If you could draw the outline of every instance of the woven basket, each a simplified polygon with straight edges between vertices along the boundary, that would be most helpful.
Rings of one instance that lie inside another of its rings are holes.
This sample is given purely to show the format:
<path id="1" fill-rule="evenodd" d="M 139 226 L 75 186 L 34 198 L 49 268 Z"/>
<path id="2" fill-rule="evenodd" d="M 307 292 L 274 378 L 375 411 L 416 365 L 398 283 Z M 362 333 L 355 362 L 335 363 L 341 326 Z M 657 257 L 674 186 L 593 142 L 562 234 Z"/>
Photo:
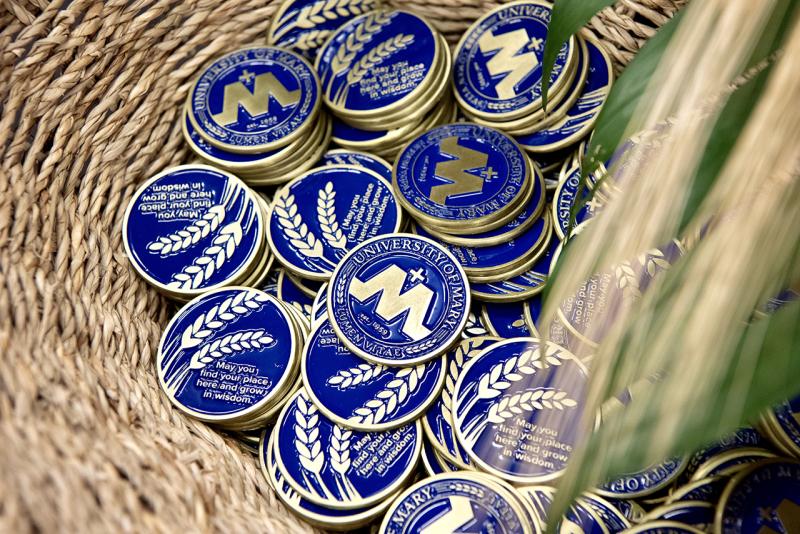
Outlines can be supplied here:
<path id="1" fill-rule="evenodd" d="M 123 210 L 138 184 L 157 171 L 191 159 L 177 120 L 187 89 L 207 60 L 246 44 L 262 42 L 277 1 L 91 0 L 5 0 L 0 8 L 0 349 L 0 532 L 228 531 L 305 532 L 313 530 L 290 514 L 269 489 L 253 456 L 209 427 L 178 414 L 158 388 L 153 360 L 160 333 L 175 308 L 132 272 L 122 247 L 121 230 Z M 607 44 L 620 69 L 644 42 L 686 0 L 623 0 L 593 19 L 588 28 Z M 398 0 L 393 3 L 428 17 L 453 43 L 473 20 L 497 3 L 483 0 Z"/>

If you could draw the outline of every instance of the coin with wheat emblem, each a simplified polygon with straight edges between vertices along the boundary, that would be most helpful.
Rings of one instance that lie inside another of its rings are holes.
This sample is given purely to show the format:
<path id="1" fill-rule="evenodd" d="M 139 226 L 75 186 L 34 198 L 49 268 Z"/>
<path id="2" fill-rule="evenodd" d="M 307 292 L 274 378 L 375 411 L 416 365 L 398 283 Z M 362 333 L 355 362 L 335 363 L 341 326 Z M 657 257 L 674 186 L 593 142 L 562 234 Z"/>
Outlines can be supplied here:
<path id="1" fill-rule="evenodd" d="M 459 374 L 469 361 L 477 356 L 483 350 L 500 341 L 499 337 L 480 336 L 463 340 L 447 354 L 447 371 L 443 388 L 440 396 L 436 401 L 426 412 L 422 420 L 424 430 L 430 444 L 449 461 L 464 469 L 470 468 L 471 462 L 465 451 L 459 444 L 453 427 L 452 406 L 452 399 Z"/>
<path id="2" fill-rule="evenodd" d="M 348 528 L 355 528 L 366 525 L 385 511 L 393 500 L 393 495 L 374 506 L 350 509 L 333 509 L 312 502 L 297 493 L 286 480 L 277 463 L 275 449 L 275 436 L 272 432 L 263 434 L 259 449 L 259 458 L 262 470 L 267 480 L 280 499 L 295 513 L 307 521 L 322 528 L 333 530 L 342 530 Z"/>
<path id="3" fill-rule="evenodd" d="M 381 6 L 381 0 L 284 0 L 272 18 L 267 39 L 270 44 L 295 51 L 313 61 L 319 49 L 338 28 L 353 18 L 377 9 Z"/>
<path id="4" fill-rule="evenodd" d="M 253 193 L 238 178 L 226 172 L 203 165 L 185 165 L 168 169 L 146 181 L 134 195 L 126 210 L 123 226 L 123 240 L 128 257 L 138 273 L 150 283 L 168 295 L 186 300 L 207 291 L 238 282 L 257 262 L 264 240 L 265 217 Z"/>
<path id="5" fill-rule="evenodd" d="M 325 103 L 336 113 L 356 117 L 374 117 L 395 112 L 419 98 L 433 82 L 437 65 L 443 56 L 442 45 L 433 27 L 423 19 L 409 12 L 399 11 L 378 11 L 355 18 L 338 29 L 319 51 L 315 65 L 320 76 Z"/>
<path id="6" fill-rule="evenodd" d="M 390 367 L 365 361 L 351 352 L 338 338 L 328 319 L 324 319 L 310 336 L 301 361 L 301 370 L 307 392 L 317 406 L 333 421 L 344 426 L 364 431 L 376 431 L 394 428 L 417 419 L 439 395 L 445 379 L 445 357 L 408 367 Z"/>
<path id="7" fill-rule="evenodd" d="M 401 211 L 388 182 L 376 173 L 366 168 L 349 165 L 332 165 L 311 170 L 284 186 L 276 195 L 267 227 L 268 239 L 277 259 L 292 273 L 314 280 L 327 280 L 340 261 L 353 247 L 375 236 L 397 232 L 402 224 Z"/>
<path id="8" fill-rule="evenodd" d="M 587 370 L 572 353 L 557 345 L 534 338 L 516 338 L 494 344 L 469 362 L 459 375 L 453 398 L 454 427 L 459 441 L 473 462 L 488 472 L 511 482 L 536 484 L 557 478 L 564 469 L 573 448 L 583 436 L 581 407 L 584 401 L 587 378 Z"/>
<path id="9" fill-rule="evenodd" d="M 203 421 L 220 424 L 261 414 L 277 401 L 277 396 L 286 390 L 296 363 L 299 340 L 283 305 L 274 297 L 259 290 L 247 288 L 226 288 L 209 292 L 187 303 L 169 323 L 160 341 L 157 362 L 159 383 L 175 406 L 185 413 Z"/>
<path id="10" fill-rule="evenodd" d="M 555 530 L 559 532 L 567 532 L 591 534 L 605 534 L 613 532 L 622 532 L 631 526 L 631 522 L 609 502 L 599 496 L 588 493 L 584 493 L 573 502 L 559 522 Z M 543 485 L 521 487 L 517 490 L 523 499 L 523 503 L 532 515 L 544 525 L 552 521 L 548 513 L 556 492 L 555 488 Z"/>
<path id="11" fill-rule="evenodd" d="M 279 416 L 275 429 L 275 448 L 277 464 L 288 482 L 297 493 L 314 503 L 335 509 L 351 509 L 375 505 L 402 487 L 414 471 L 420 454 L 422 437 L 418 421 L 389 431 L 373 432 L 358 432 L 336 424 L 322 414 L 303 388 L 290 399 Z"/>

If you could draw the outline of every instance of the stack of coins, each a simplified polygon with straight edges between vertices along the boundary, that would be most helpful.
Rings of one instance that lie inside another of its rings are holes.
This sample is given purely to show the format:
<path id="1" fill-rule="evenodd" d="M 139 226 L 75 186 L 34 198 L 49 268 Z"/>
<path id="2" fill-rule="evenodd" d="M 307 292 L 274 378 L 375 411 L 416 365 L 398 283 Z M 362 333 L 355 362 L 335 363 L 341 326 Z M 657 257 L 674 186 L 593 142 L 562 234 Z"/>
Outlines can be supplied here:
<path id="1" fill-rule="evenodd" d="M 334 116 L 334 140 L 343 147 L 358 150 L 365 150 L 390 159 L 411 138 L 434 125 L 452 120 L 456 108 L 448 94 L 452 57 L 444 38 L 424 19 L 410 12 L 398 11 L 375 11 L 356 18 L 339 28 L 320 49 L 315 64 L 321 81 L 323 98 L 329 110 Z"/>
<path id="2" fill-rule="evenodd" d="M 424 20 L 406 11 L 382 11 L 378 0 L 287 0 L 273 18 L 266 47 L 241 49 L 213 61 L 192 87 L 181 123 L 188 144 L 207 165 L 178 166 L 152 177 L 136 193 L 125 214 L 123 241 L 135 270 L 165 295 L 184 303 L 163 333 L 156 361 L 159 384 L 180 412 L 219 428 L 258 456 L 267 482 L 290 510 L 323 529 L 348 530 L 370 525 L 386 533 L 493 531 L 538 534 L 545 530 L 556 485 L 584 431 L 580 424 L 592 356 L 604 332 L 584 322 L 589 314 L 608 327 L 625 299 L 636 298 L 684 252 L 678 240 L 597 274 L 575 296 L 562 303 L 548 331 L 540 333 L 541 292 L 566 240 L 586 227 L 618 188 L 617 182 L 589 180 L 595 196 L 571 219 L 574 204 L 582 200 L 581 164 L 589 134 L 614 76 L 599 43 L 578 37 L 564 44 L 556 60 L 547 110 L 541 98 L 541 58 L 551 7 L 541 0 L 508 2 L 475 22 L 458 45 L 450 94 L 451 55 L 441 36 Z M 675 457 L 606 482 L 579 497 L 555 526 L 558 532 L 650 533 L 795 532 L 800 499 L 800 464 L 784 457 L 800 455 L 800 400 L 794 398 L 765 415 L 758 430 L 747 427 L 685 458 Z M 610 402 L 625 405 L 638 391 L 628 390 Z M 457 107 L 467 120 L 455 124 Z M 345 149 L 327 150 L 331 139 Z"/>
<path id="3" fill-rule="evenodd" d="M 512 138 L 494 129 L 471 123 L 457 123 L 437 127 L 419 136 L 406 146 L 396 160 L 393 171 L 393 185 L 399 200 L 415 220 L 414 231 L 420 235 L 438 240 L 458 259 L 473 285 L 473 296 L 487 300 L 508 301 L 522 300 L 541 290 L 541 285 L 531 291 L 490 295 L 482 289 L 483 285 L 502 282 L 527 272 L 546 254 L 552 232 L 552 223 L 545 205 L 545 186 L 541 172 Z"/>
<path id="4" fill-rule="evenodd" d="M 266 237 L 268 207 L 263 198 L 230 173 L 204 165 L 185 165 L 168 169 L 151 178 L 135 193 L 126 210 L 123 227 L 123 241 L 128 256 L 137 273 L 164 294 L 179 301 L 184 301 L 220 287 L 236 285 L 258 286 L 265 280 L 273 261 Z"/>
<path id="5" fill-rule="evenodd" d="M 216 59 L 205 67 L 188 94 L 182 126 L 185 139 L 195 154 L 204 161 L 235 174 L 254 187 L 284 183 L 312 167 L 325 151 L 331 137 L 331 121 L 321 109 L 320 85 L 315 71 L 305 58 L 291 51 L 273 47 L 255 47 L 238 50 Z"/>
<path id="6" fill-rule="evenodd" d="M 315 59 L 318 51 L 339 27 L 358 16 L 381 8 L 382 2 L 378 0 L 289 0 L 282 3 L 272 18 L 267 37 L 267 44 L 288 49 L 301 54 L 311 61 Z"/>
<path id="7" fill-rule="evenodd" d="M 300 358 L 308 328 L 305 319 L 293 309 L 263 291 L 242 287 L 232 287 L 210 291 L 186 304 L 169 323 L 161 339 L 156 363 L 160 385 L 174 405 L 184 413 L 202 421 L 230 430 L 242 431 L 263 428 L 283 406 L 286 396 L 296 389 Z"/>
<path id="8" fill-rule="evenodd" d="M 462 113 L 471 121 L 497 129 L 514 136 L 518 143 L 531 153 L 546 175 L 556 171 L 576 153 L 575 148 L 588 136 L 613 83 L 613 72 L 611 63 L 600 43 L 592 39 L 576 36 L 564 43 L 559 51 L 550 77 L 547 107 L 542 98 L 542 59 L 552 8 L 550 3 L 542 0 L 521 0 L 500 6 L 481 17 L 467 30 L 456 48 L 454 63 L 453 91 Z M 550 182 L 553 188 L 558 180 L 554 177 Z"/>

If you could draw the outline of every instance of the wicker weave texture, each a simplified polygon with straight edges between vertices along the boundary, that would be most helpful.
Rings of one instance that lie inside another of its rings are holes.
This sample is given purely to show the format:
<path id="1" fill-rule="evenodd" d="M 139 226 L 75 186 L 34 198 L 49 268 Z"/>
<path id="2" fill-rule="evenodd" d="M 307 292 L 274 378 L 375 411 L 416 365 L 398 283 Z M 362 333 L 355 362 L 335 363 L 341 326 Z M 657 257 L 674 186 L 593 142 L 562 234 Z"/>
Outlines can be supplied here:
<path id="1" fill-rule="evenodd" d="M 188 87 L 204 63 L 223 52 L 263 40 L 277 2 L 248 0 L 28 1 L 4 0 L 0 5 L 0 358 L 0 532 L 188 532 L 221 531 L 307 532 L 312 529 L 291 515 L 270 491 L 253 457 L 230 440 L 174 411 L 158 387 L 152 362 L 160 333 L 175 308 L 137 277 L 126 260 L 121 239 L 122 214 L 137 185 L 156 171 L 189 160 L 177 118 Z M 590 30 L 605 41 L 619 68 L 684 0 L 623 0 L 591 21 Z M 474 0 L 396 0 L 393 4 L 427 16 L 453 43 L 473 20 L 497 2 Z"/>

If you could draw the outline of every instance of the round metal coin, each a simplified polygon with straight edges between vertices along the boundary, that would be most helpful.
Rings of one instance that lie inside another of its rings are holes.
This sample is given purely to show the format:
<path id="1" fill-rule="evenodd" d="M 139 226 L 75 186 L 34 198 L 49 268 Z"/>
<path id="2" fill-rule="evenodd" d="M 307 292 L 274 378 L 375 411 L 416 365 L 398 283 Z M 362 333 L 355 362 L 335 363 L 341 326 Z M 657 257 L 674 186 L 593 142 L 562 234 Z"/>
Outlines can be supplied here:
<path id="1" fill-rule="evenodd" d="M 363 431 L 377 431 L 395 428 L 418 418 L 440 394 L 446 373 L 445 357 L 410 367 L 388 367 L 367 362 L 350 352 L 338 338 L 328 319 L 323 319 L 311 334 L 306 345 L 302 361 L 302 374 L 307 393 L 324 414 L 337 424 Z"/>
<path id="2" fill-rule="evenodd" d="M 373 238 L 357 246 L 342 260 L 331 278 L 328 290 L 328 309 L 331 322 L 338 336 L 348 348 L 358 356 L 374 363 L 409 366 L 431 360 L 442 354 L 457 341 L 467 321 L 470 305 L 469 286 L 463 270 L 454 257 L 434 241 L 419 236 L 407 234 L 393 234 Z"/>
<path id="3" fill-rule="evenodd" d="M 254 47 L 235 51 L 218 58 L 206 67 L 187 95 L 188 117 L 197 133 L 213 145 L 230 152 L 265 152 L 286 145 L 309 129 L 320 107 L 320 86 L 315 71 L 306 59 L 291 51 L 272 47 Z"/>
<path id="4" fill-rule="evenodd" d="M 333 509 L 352 509 L 372 506 L 384 500 L 404 485 L 415 470 L 422 444 L 422 432 L 418 422 L 389 431 L 364 433 L 350 430 L 335 424 L 321 413 L 304 390 L 300 390 L 289 401 L 279 416 L 275 429 L 275 450 L 277 464 L 292 488 L 309 501 Z"/>

